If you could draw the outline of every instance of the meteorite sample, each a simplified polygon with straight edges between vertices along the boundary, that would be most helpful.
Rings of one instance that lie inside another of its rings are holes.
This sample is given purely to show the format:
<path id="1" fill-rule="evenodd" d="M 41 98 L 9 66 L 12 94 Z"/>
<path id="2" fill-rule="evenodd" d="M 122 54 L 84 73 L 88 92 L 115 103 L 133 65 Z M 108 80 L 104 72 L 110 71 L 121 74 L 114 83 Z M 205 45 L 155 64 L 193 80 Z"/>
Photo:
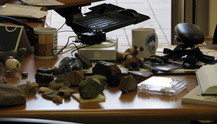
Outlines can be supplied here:
<path id="1" fill-rule="evenodd" d="M 120 82 L 120 80 L 122 76 L 122 74 L 120 68 L 115 64 L 110 62 L 100 61 L 98 62 L 97 62 L 95 66 L 92 69 L 93 74 L 97 74 L 105 76 L 107 79 L 106 83 L 107 82 L 110 86 L 118 86 Z"/>

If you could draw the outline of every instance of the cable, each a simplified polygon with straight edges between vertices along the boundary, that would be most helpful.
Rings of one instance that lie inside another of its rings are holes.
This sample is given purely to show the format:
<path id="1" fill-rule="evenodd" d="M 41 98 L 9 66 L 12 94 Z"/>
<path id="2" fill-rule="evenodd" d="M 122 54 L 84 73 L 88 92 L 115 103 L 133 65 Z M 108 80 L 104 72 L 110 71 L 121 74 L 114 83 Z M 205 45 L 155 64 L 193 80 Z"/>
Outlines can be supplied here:
<path id="1" fill-rule="evenodd" d="M 86 46 L 76 47 L 77 48 L 71 51 L 71 55 L 73 56 L 73 52 L 75 52 L 75 51 L 80 49 L 83 48 L 89 47 L 93 45 L 84 45 Z"/>
<path id="2" fill-rule="evenodd" d="M 64 45 L 61 49 L 54 49 L 52 50 L 52 54 L 55 56 L 61 54 L 59 53 L 63 52 L 63 50 L 67 47 L 71 45 L 70 43 L 69 45 L 69 42 L 70 38 L 77 37 L 75 36 L 69 36 L 66 44 L 65 43 L 65 47 Z M 55 55 L 54 51 L 56 51 L 59 50 Z"/>
<path id="3" fill-rule="evenodd" d="M 64 23 L 57 29 L 58 31 L 63 28 L 63 26 L 67 23 Z"/>

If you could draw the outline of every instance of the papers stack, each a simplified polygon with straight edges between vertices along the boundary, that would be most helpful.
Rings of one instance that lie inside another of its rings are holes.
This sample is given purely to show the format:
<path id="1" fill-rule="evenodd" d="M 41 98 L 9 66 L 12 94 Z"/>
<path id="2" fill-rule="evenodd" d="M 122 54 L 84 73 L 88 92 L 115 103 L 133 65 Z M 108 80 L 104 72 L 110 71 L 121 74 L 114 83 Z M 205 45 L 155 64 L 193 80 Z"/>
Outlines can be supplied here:
<path id="1" fill-rule="evenodd" d="M 46 16 L 48 13 L 47 11 L 43 11 L 42 12 L 41 7 L 30 6 L 26 5 L 14 4 L 6 4 L 2 6 L 0 6 L 0 15 L 2 16 L 6 16 L 21 17 L 34 18 L 38 18 L 38 19 Z"/>

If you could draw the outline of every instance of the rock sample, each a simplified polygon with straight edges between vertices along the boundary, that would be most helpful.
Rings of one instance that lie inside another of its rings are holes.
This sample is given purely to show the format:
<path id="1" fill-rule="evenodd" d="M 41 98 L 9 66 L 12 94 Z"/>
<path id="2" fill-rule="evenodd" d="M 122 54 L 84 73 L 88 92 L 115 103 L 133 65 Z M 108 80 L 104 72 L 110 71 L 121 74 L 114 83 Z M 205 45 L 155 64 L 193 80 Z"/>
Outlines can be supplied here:
<path id="1" fill-rule="evenodd" d="M 91 99 L 96 97 L 104 90 L 104 86 L 102 82 L 101 84 L 101 80 L 96 77 L 92 76 L 87 77 L 85 80 L 83 80 L 81 81 L 78 87 L 78 90 L 81 98 L 84 99 Z"/>
<path id="2" fill-rule="evenodd" d="M 85 77 L 84 72 L 83 70 L 76 70 L 78 71 L 65 72 L 65 74 L 70 83 L 71 86 L 78 86 L 79 84 L 84 78 Z"/>
<path id="3" fill-rule="evenodd" d="M 63 87 L 58 90 L 58 94 L 64 98 L 70 98 L 74 92 L 75 91 L 68 87 Z"/>
<path id="4" fill-rule="evenodd" d="M 137 83 L 140 83 L 145 80 L 154 75 L 153 74 L 153 73 L 148 71 L 144 72 L 138 71 L 129 71 L 128 73 L 131 75 L 136 79 Z"/>
<path id="5" fill-rule="evenodd" d="M 120 80 L 122 76 L 121 70 L 120 69 L 116 64 L 108 62 L 102 61 L 98 61 L 100 62 L 97 62 L 95 66 L 92 69 L 93 74 L 96 74 L 105 76 L 107 79 L 106 83 L 107 82 L 110 86 L 118 86 L 120 82 Z"/>
<path id="6" fill-rule="evenodd" d="M 37 89 L 39 85 L 37 83 L 29 81 L 27 81 L 26 84 L 18 85 L 17 87 L 21 89 L 21 91 L 22 89 L 25 94 L 30 94 L 38 92 L 37 91 Z"/>
<path id="7" fill-rule="evenodd" d="M 21 105 L 26 103 L 26 101 L 25 96 L 23 91 L 16 87 L 8 85 L 9 84 L 0 84 L 0 107 L 9 106 Z"/>
<path id="8" fill-rule="evenodd" d="M 40 73 L 36 73 L 35 77 L 36 81 L 37 84 L 38 82 L 39 86 L 45 86 L 45 87 L 49 86 L 49 83 L 54 80 L 54 78 L 52 74 Z"/>
<path id="9" fill-rule="evenodd" d="M 78 60 L 78 59 L 72 56 L 70 57 L 66 57 L 61 60 L 59 64 L 59 69 L 61 73 L 69 72 L 77 70 L 82 70 L 83 68 L 82 69 L 82 65 Z"/>
<path id="10" fill-rule="evenodd" d="M 137 82 L 135 78 L 131 75 L 127 76 L 123 76 L 121 80 L 119 85 L 119 89 L 124 93 L 127 93 L 136 89 L 137 89 Z"/>
<path id="11" fill-rule="evenodd" d="M 81 81 L 82 80 L 84 79 L 84 73 L 82 69 L 83 69 L 82 65 L 77 58 L 73 57 L 66 57 L 62 59 L 59 64 L 59 73 L 65 74 L 67 79 L 68 79 L 71 84 L 71 85 L 75 85 L 78 86 L 78 85 Z"/>
<path id="12" fill-rule="evenodd" d="M 70 82 L 68 80 L 65 75 L 60 75 L 58 76 L 57 77 L 57 78 L 49 83 L 49 88 L 54 90 L 58 90 L 63 87 L 69 87 L 70 86 Z"/>

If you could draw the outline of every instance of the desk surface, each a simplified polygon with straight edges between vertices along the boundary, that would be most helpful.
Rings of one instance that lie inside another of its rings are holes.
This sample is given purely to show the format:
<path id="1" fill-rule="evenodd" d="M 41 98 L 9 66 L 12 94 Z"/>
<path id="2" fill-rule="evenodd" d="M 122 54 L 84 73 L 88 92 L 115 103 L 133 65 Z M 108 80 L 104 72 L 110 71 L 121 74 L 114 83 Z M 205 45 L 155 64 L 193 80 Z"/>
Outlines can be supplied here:
<path id="1" fill-rule="evenodd" d="M 43 99 L 40 94 L 32 95 L 27 95 L 27 101 L 26 105 L 22 105 L 13 107 L 4 108 L 0 108 L 0 117 L 19 117 L 36 118 L 60 120 L 70 121 L 87 122 L 101 121 L 114 122 L 120 121 L 123 122 L 125 121 L 130 122 L 139 122 L 147 120 L 189 120 L 212 119 L 217 119 L 217 107 L 206 106 L 191 104 L 182 104 L 181 99 L 184 95 L 196 86 L 196 80 L 194 75 L 182 76 L 172 76 L 179 79 L 184 79 L 188 83 L 188 87 L 185 91 L 178 95 L 174 97 L 154 95 L 143 95 L 136 92 L 138 91 L 134 91 L 127 94 L 123 94 L 117 87 L 109 87 L 104 90 L 104 94 L 106 98 L 106 102 L 92 103 L 79 103 L 71 97 L 72 99 L 64 100 L 62 104 L 56 104 L 51 101 Z M 16 85 L 25 83 L 28 80 L 35 81 L 34 77 L 37 67 L 52 67 L 58 59 L 42 60 L 38 59 L 34 59 L 34 55 L 29 55 L 23 59 L 21 63 L 22 65 L 22 70 L 20 71 L 25 71 L 29 73 L 28 79 L 8 79 L 9 84 Z M 77 91 L 76 87 L 73 88 Z"/>
<path id="2" fill-rule="evenodd" d="M 150 96 L 138 94 L 136 90 L 127 94 L 123 94 L 117 87 L 109 87 L 104 90 L 104 94 L 106 98 L 106 102 L 94 103 L 84 103 L 80 104 L 72 98 L 68 100 L 64 100 L 63 104 L 56 104 L 51 101 L 46 100 L 42 98 L 40 94 L 32 95 L 27 95 L 27 101 L 26 105 L 4 108 L 0 108 L 0 117 L 17 117 L 34 118 L 49 119 L 70 121 L 79 122 L 104 122 L 102 121 L 111 122 L 143 122 L 146 120 L 154 121 L 163 120 L 169 121 L 176 120 L 194 120 L 213 119 L 217 119 L 217 107 L 206 106 L 191 104 L 181 104 L 181 98 L 192 89 L 196 86 L 196 79 L 194 75 L 178 76 L 173 75 L 173 77 L 180 79 L 184 79 L 188 83 L 188 87 L 185 91 L 178 95 L 174 97 L 152 95 L 148 95 Z M 22 60 L 22 70 L 20 71 L 25 71 L 29 73 L 28 79 L 7 79 L 9 84 L 13 85 L 24 84 L 28 80 L 35 81 L 35 73 L 37 68 L 42 67 L 52 67 L 58 59 L 42 60 L 34 59 L 34 55 L 29 55 Z M 67 4 L 63 6 L 58 6 L 61 7 L 80 5 L 86 4 L 100 0 L 58 0 Z M 41 24 L 39 23 L 34 26 L 41 26 Z M 17 2 L 17 0 L 8 0 L 10 1 Z M 76 86 L 74 89 L 77 90 Z"/>

